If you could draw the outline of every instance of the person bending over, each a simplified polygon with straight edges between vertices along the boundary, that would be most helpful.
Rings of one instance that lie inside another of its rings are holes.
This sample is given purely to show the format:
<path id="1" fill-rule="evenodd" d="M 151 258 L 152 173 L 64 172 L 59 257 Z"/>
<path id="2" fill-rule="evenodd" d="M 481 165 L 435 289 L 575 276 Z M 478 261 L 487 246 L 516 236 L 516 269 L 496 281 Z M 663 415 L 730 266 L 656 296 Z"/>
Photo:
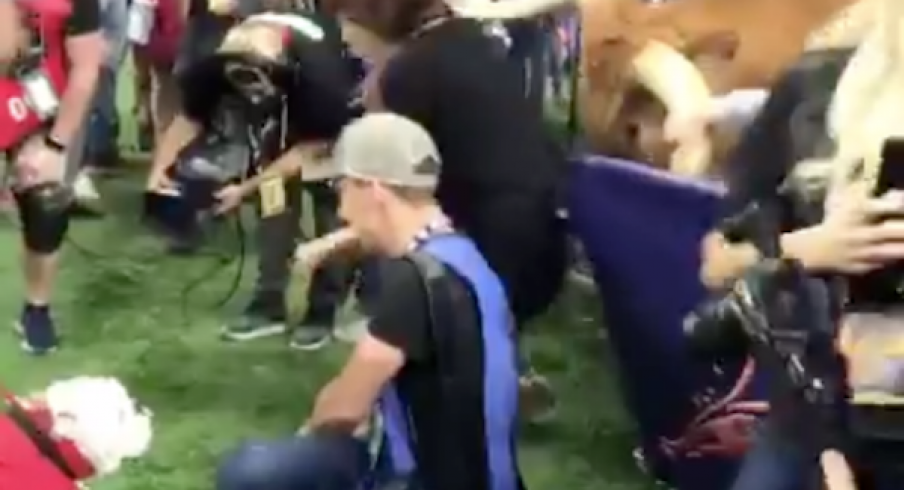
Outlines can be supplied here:
<path id="1" fill-rule="evenodd" d="M 515 452 L 518 383 L 512 317 L 502 284 L 471 239 L 455 228 L 434 197 L 442 164 L 438 149 L 424 128 L 401 116 L 387 113 L 367 115 L 346 127 L 335 148 L 335 162 L 339 169 L 340 212 L 365 248 L 387 258 L 381 275 L 382 285 L 367 332 L 358 341 L 340 373 L 322 388 L 314 404 L 314 410 L 298 435 L 281 440 L 249 442 L 226 455 L 217 474 L 217 490 L 248 490 L 266 488 L 274 490 L 345 490 L 355 488 L 377 488 L 394 483 L 401 487 L 440 490 L 518 490 L 522 488 Z M 373 454 L 362 435 L 370 431 Z"/>
<path id="2" fill-rule="evenodd" d="M 259 242 L 259 262 L 256 291 L 243 315 L 224 326 L 223 337 L 229 340 L 242 341 L 285 332 L 287 311 L 285 296 L 291 273 L 290 261 L 300 233 L 302 193 L 301 165 L 306 161 L 320 159 L 343 127 L 358 111 L 348 102 L 356 86 L 353 62 L 346 55 L 338 25 L 334 19 L 317 13 L 301 12 L 288 14 L 269 13 L 251 16 L 229 30 L 220 50 L 243 49 L 244 38 L 265 51 L 272 47 L 297 75 L 289 87 L 280 87 L 287 99 L 286 134 L 290 149 L 266 165 L 266 170 L 239 184 L 227 186 L 218 193 L 221 214 L 233 210 L 246 199 L 256 195 L 262 183 L 278 183 L 285 197 L 285 208 L 276 213 L 265 212 L 261 207 L 262 217 L 256 231 Z M 167 186 L 165 172 L 174 162 L 180 150 L 200 134 L 213 129 L 206 126 L 221 102 L 242 95 L 232 86 L 213 87 L 206 83 L 199 83 L 198 72 L 204 70 L 205 61 L 202 57 L 195 66 L 189 65 L 183 70 L 181 88 L 183 93 L 182 112 L 171 125 L 158 147 L 152 172 L 151 188 L 158 190 Z M 347 281 L 345 270 L 337 270 L 342 265 L 333 265 L 334 269 L 317 275 L 310 294 L 325 295 L 344 286 Z M 338 303 L 344 295 L 331 293 L 331 298 L 316 298 L 312 303 L 325 310 L 324 302 Z M 281 37 L 287 30 L 293 34 L 291 44 L 286 48 Z M 299 346 L 309 346 L 321 339 L 299 339 Z M 300 337 L 310 337 L 308 329 L 297 329 Z"/>
<path id="3" fill-rule="evenodd" d="M 31 0 L 26 2 L 0 1 L 0 67 L 3 71 L 0 87 L 8 97 L 7 108 L 0 117 L 0 149 L 11 154 L 16 168 L 14 191 L 22 223 L 24 248 L 25 303 L 17 325 L 23 337 L 22 347 L 34 354 L 46 354 L 56 348 L 58 340 L 49 306 L 57 265 L 58 252 L 67 231 L 71 192 L 70 185 L 78 170 L 83 149 L 85 124 L 105 57 L 105 44 L 99 28 L 98 1 Z M 60 199 L 55 205 L 44 198 L 51 193 Z"/>

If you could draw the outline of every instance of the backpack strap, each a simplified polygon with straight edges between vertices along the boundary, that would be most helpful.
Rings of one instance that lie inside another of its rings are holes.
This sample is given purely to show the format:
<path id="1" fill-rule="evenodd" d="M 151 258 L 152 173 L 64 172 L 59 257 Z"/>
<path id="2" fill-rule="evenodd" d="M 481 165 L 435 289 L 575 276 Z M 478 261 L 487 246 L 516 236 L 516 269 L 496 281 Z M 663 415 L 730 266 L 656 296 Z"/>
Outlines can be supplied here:
<path id="1" fill-rule="evenodd" d="M 406 255 L 406 260 L 415 266 L 427 301 L 427 308 L 429 316 L 427 338 L 432 350 L 440 379 L 441 396 L 446 399 L 455 397 L 457 392 L 456 386 L 458 382 L 455 367 L 459 361 L 455 355 L 457 340 L 453 334 L 461 314 L 460 300 L 456 298 L 447 281 L 443 280 L 448 273 L 444 264 L 433 256 L 419 249 Z M 414 430 L 410 408 L 403 404 L 403 410 L 407 411 L 409 443 L 417 467 L 417 435 Z M 452 421 L 460 418 L 454 411 L 454 405 L 443 404 L 444 419 Z"/>

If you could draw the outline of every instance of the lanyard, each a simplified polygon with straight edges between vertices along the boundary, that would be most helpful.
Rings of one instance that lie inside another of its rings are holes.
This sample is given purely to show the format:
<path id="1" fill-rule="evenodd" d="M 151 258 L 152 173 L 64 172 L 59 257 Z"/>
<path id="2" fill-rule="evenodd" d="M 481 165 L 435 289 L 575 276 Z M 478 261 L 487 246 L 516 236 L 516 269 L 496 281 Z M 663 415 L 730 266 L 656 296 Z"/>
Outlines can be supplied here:
<path id="1" fill-rule="evenodd" d="M 432 238 L 438 235 L 453 233 L 455 231 L 450 219 L 444 215 L 439 215 L 432 219 L 416 233 L 408 247 L 409 252 L 416 251 L 424 245 Z"/>

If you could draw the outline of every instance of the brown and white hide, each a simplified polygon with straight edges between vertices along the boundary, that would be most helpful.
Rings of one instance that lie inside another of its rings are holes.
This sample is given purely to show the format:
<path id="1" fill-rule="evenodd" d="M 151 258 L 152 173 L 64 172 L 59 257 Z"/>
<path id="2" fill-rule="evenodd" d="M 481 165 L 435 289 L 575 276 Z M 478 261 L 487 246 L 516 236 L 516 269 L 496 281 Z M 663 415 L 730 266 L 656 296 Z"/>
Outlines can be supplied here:
<path id="1" fill-rule="evenodd" d="M 456 8 L 461 15 L 487 19 L 523 18 L 548 12 L 570 5 L 579 7 L 583 28 L 579 95 L 582 122 L 592 150 L 640 160 L 685 174 L 696 175 L 707 174 L 733 144 L 736 134 L 717 134 L 710 140 L 709 159 L 682 159 L 662 137 L 662 123 L 666 113 L 692 112 L 715 96 L 740 88 L 767 88 L 801 54 L 812 32 L 828 22 L 856 0 L 673 0 L 653 5 L 639 0 L 510 0 L 503 2 L 472 0 Z M 660 43 L 656 63 L 638 64 L 652 43 Z"/>

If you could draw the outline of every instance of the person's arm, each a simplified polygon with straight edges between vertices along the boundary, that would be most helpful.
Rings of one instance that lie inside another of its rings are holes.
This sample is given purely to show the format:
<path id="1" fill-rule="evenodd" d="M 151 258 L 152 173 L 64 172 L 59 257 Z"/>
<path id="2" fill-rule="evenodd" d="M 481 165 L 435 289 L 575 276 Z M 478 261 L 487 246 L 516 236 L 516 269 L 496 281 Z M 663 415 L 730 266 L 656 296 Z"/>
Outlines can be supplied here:
<path id="1" fill-rule="evenodd" d="M 381 293 L 376 303 L 375 314 L 370 322 L 367 333 L 360 339 L 341 373 L 325 386 L 317 397 L 313 411 L 306 427 L 313 430 L 323 426 L 334 426 L 338 423 L 360 424 L 366 422 L 384 386 L 391 381 L 407 362 L 423 360 L 428 356 L 429 348 L 427 339 L 428 325 L 427 299 L 419 281 L 418 273 L 413 264 L 397 258 L 381 268 Z"/>
<path id="2" fill-rule="evenodd" d="M 205 127 L 228 88 L 219 76 L 211 76 L 207 66 L 202 64 L 203 60 L 187 56 L 183 71 L 177 77 L 180 99 L 179 103 L 180 111 L 164 131 L 156 145 L 150 175 L 150 188 L 159 185 L 167 169 L 173 165 L 179 153 L 183 148 L 204 131 Z M 191 49 L 192 45 L 185 48 Z"/>
<path id="3" fill-rule="evenodd" d="M 315 169 L 319 166 L 333 168 L 330 164 L 323 160 L 329 158 L 329 152 L 332 143 L 329 141 L 299 142 L 262 171 L 242 182 L 242 193 L 246 196 L 256 192 L 262 183 L 274 178 L 287 179 L 300 177 L 304 169 Z"/>
<path id="4" fill-rule="evenodd" d="M 69 64 L 69 72 L 67 85 L 62 95 L 60 105 L 54 123 L 49 132 L 50 138 L 64 145 L 71 143 L 86 122 L 86 118 L 94 98 L 94 94 L 101 70 L 107 54 L 106 44 L 100 29 L 99 1 L 76 1 L 71 3 L 73 10 L 67 22 L 65 46 Z"/>
<path id="5" fill-rule="evenodd" d="M 702 263 L 700 271 L 700 280 L 708 289 L 715 290 L 723 289 L 739 278 L 745 270 L 754 265 L 762 258 L 758 249 L 749 243 L 730 244 L 721 232 L 715 231 L 704 237 L 701 248 Z M 806 249 L 807 241 L 805 231 L 781 234 L 780 242 L 781 252 L 783 257 L 800 261 L 806 268 L 808 264 Z"/>
<path id="6" fill-rule="evenodd" d="M 790 71 L 777 83 L 762 108 L 743 134 L 740 141 L 729 157 L 726 169 L 728 192 L 723 216 L 730 217 L 740 212 L 751 202 L 772 196 L 793 164 L 792 143 L 788 122 L 801 94 L 798 74 Z M 754 264 L 759 258 L 759 252 L 749 243 L 731 244 L 720 230 L 713 230 L 702 241 L 700 279 L 709 288 L 718 289 L 733 281 L 747 268 Z"/>
<path id="7" fill-rule="evenodd" d="M 202 126 L 183 114 L 177 114 L 157 142 L 151 166 L 150 174 L 149 190 L 156 190 L 166 180 L 162 178 L 168 169 L 173 165 L 180 151 L 202 132 Z"/>
<path id="8" fill-rule="evenodd" d="M 346 227 L 311 240 L 306 241 L 298 246 L 295 251 L 293 268 L 308 272 L 313 271 L 325 261 L 330 259 L 341 253 L 347 253 L 357 248 L 360 244 L 360 236 L 351 227 Z"/>

